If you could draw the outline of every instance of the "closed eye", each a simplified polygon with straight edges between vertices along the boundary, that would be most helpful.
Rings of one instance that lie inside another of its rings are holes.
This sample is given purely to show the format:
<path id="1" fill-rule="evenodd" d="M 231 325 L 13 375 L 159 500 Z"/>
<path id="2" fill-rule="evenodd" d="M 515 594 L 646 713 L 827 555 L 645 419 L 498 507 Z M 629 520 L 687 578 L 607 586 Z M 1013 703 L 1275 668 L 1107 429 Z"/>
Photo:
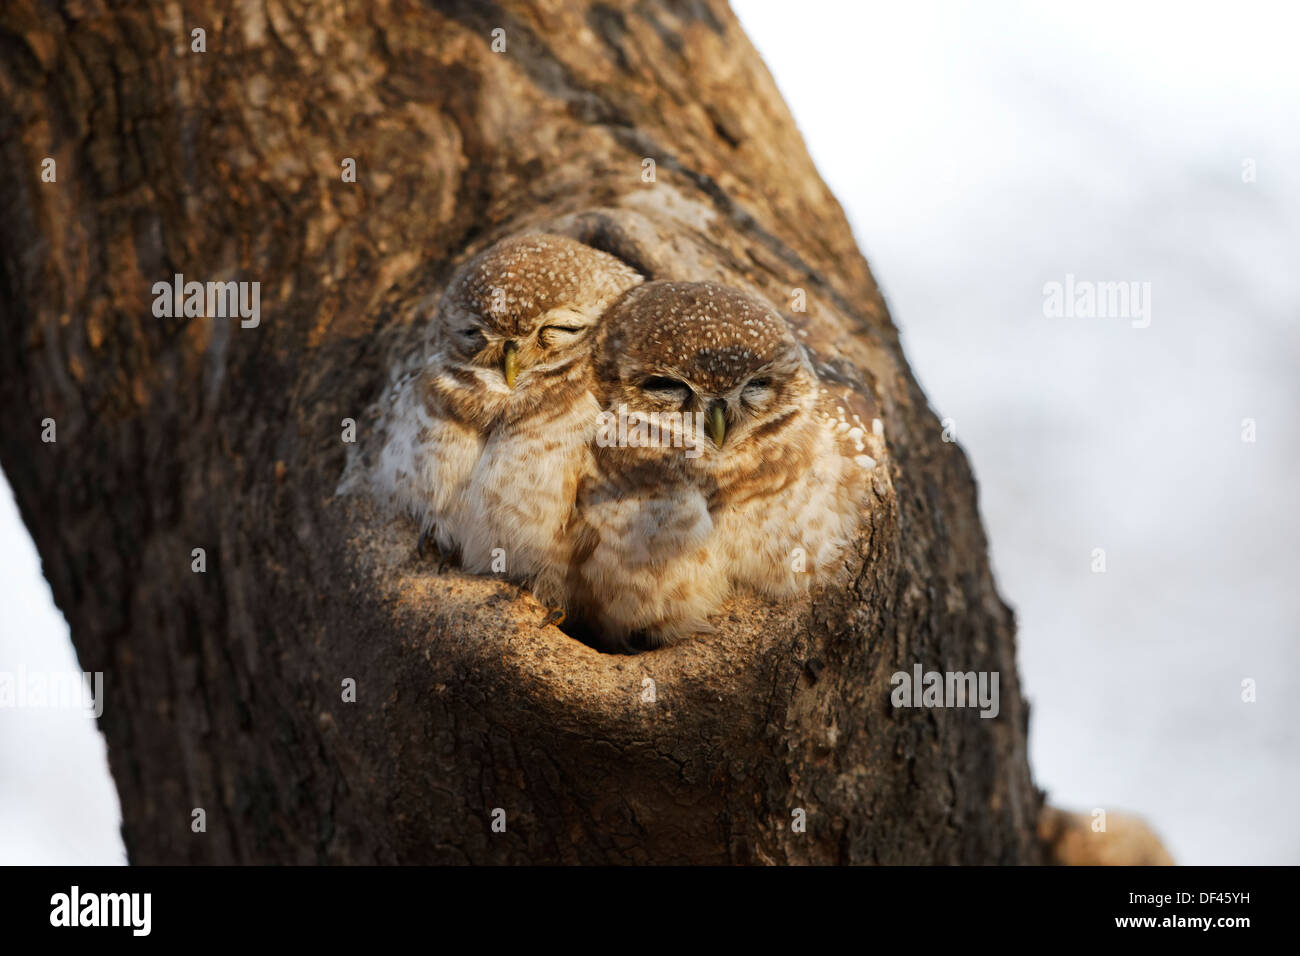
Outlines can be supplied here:
<path id="1" fill-rule="evenodd" d="M 758 406 L 770 401 L 773 396 L 772 380 L 767 377 L 751 379 L 744 387 L 741 393 L 741 399 L 748 404 Z"/>
<path id="2" fill-rule="evenodd" d="M 544 347 L 550 347 L 569 342 L 587 331 L 587 327 L 580 325 L 563 325 L 553 324 L 541 328 L 538 333 L 539 343 Z"/>
<path id="3" fill-rule="evenodd" d="M 486 338 L 481 329 L 473 326 L 469 326 L 458 330 L 457 335 L 464 344 L 470 347 L 481 347 L 486 344 Z"/>
<path id="4" fill-rule="evenodd" d="M 641 390 L 660 400 L 677 401 L 685 401 L 692 393 L 690 386 L 680 380 L 662 376 L 655 376 L 643 380 L 639 386 Z"/>

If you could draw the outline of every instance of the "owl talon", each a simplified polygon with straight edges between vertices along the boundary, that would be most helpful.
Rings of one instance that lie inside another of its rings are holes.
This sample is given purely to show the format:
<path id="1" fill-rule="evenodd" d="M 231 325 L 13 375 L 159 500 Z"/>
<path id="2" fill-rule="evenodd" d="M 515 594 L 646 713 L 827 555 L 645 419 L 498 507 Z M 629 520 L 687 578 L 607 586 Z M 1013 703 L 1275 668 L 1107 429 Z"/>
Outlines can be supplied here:
<path id="1" fill-rule="evenodd" d="M 433 553 L 438 557 L 437 573 L 441 575 L 447 570 L 451 562 L 451 555 L 445 553 L 435 543 L 432 548 Z M 423 559 L 425 545 L 430 536 L 430 530 L 426 530 L 420 534 L 417 543 L 417 557 Z"/>
<path id="2" fill-rule="evenodd" d="M 539 626 L 542 628 L 552 625 L 559 627 L 566 620 L 566 612 L 561 608 L 550 608 L 545 618 Z"/>

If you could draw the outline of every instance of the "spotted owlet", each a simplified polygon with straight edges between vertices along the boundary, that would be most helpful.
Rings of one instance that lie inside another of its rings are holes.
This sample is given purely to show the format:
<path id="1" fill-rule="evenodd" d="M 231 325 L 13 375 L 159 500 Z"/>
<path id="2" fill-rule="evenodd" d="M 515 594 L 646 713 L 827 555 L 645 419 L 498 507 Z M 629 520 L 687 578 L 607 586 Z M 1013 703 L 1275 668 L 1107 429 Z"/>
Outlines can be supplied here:
<path id="1" fill-rule="evenodd" d="M 569 582 L 569 606 L 617 646 L 638 635 L 651 646 L 708 629 L 707 618 L 736 587 L 771 598 L 789 597 L 832 575 L 842 564 L 842 552 L 858 529 L 881 448 L 880 426 L 863 396 L 823 383 L 784 320 L 766 304 L 734 288 L 710 282 L 649 282 L 630 292 L 605 315 L 594 364 L 602 413 L 590 469 L 579 486 Z"/>
<path id="2" fill-rule="evenodd" d="M 567 567 L 565 527 L 599 410 L 590 390 L 592 335 L 604 310 L 620 295 L 643 278 L 616 258 L 566 237 L 537 233 L 504 240 L 462 266 L 450 282 L 432 319 L 430 358 L 393 385 L 378 476 L 381 489 L 416 516 L 444 553 L 459 552 L 462 568 L 472 573 L 500 573 L 527 584 L 553 577 Z"/>

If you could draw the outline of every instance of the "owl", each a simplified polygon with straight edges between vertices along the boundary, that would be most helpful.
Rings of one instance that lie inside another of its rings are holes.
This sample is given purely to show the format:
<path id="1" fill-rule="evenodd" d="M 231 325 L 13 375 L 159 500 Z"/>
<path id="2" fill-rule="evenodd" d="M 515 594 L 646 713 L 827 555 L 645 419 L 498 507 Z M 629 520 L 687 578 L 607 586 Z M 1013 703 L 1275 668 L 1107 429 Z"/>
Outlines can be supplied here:
<path id="1" fill-rule="evenodd" d="M 653 282 L 639 286 L 620 300 L 604 318 L 593 364 L 603 419 L 575 502 L 567 602 L 615 647 L 640 638 L 651 646 L 709 630 L 708 617 L 736 588 L 774 599 L 791 597 L 828 578 L 842 566 L 841 555 L 858 530 L 883 441 L 869 400 L 849 387 L 824 384 L 782 317 L 754 296 L 715 282 Z"/>
<path id="2" fill-rule="evenodd" d="M 555 579 L 567 567 L 565 530 L 599 410 L 591 391 L 593 337 L 604 310 L 643 277 L 618 259 L 570 239 L 545 233 L 504 239 L 464 265 L 453 275 L 431 319 L 429 357 L 395 383 L 384 423 L 384 443 L 378 471 L 380 488 L 398 505 L 414 515 L 444 554 L 459 553 L 462 569 L 472 573 L 497 573 L 525 583 Z"/>

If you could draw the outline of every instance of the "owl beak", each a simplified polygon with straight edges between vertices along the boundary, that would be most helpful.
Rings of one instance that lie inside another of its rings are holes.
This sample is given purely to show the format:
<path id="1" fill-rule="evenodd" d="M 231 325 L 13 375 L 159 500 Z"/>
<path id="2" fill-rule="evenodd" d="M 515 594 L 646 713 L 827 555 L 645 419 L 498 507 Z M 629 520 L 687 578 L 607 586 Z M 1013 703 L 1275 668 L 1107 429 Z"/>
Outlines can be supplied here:
<path id="1" fill-rule="evenodd" d="M 711 437 L 716 447 L 721 448 L 724 442 L 726 426 L 722 402 L 715 402 L 709 410 L 707 418 L 707 426 Z"/>
<path id="2" fill-rule="evenodd" d="M 508 387 L 513 389 L 518 371 L 517 346 L 513 340 L 505 342 L 503 353 L 503 376 Z"/>

